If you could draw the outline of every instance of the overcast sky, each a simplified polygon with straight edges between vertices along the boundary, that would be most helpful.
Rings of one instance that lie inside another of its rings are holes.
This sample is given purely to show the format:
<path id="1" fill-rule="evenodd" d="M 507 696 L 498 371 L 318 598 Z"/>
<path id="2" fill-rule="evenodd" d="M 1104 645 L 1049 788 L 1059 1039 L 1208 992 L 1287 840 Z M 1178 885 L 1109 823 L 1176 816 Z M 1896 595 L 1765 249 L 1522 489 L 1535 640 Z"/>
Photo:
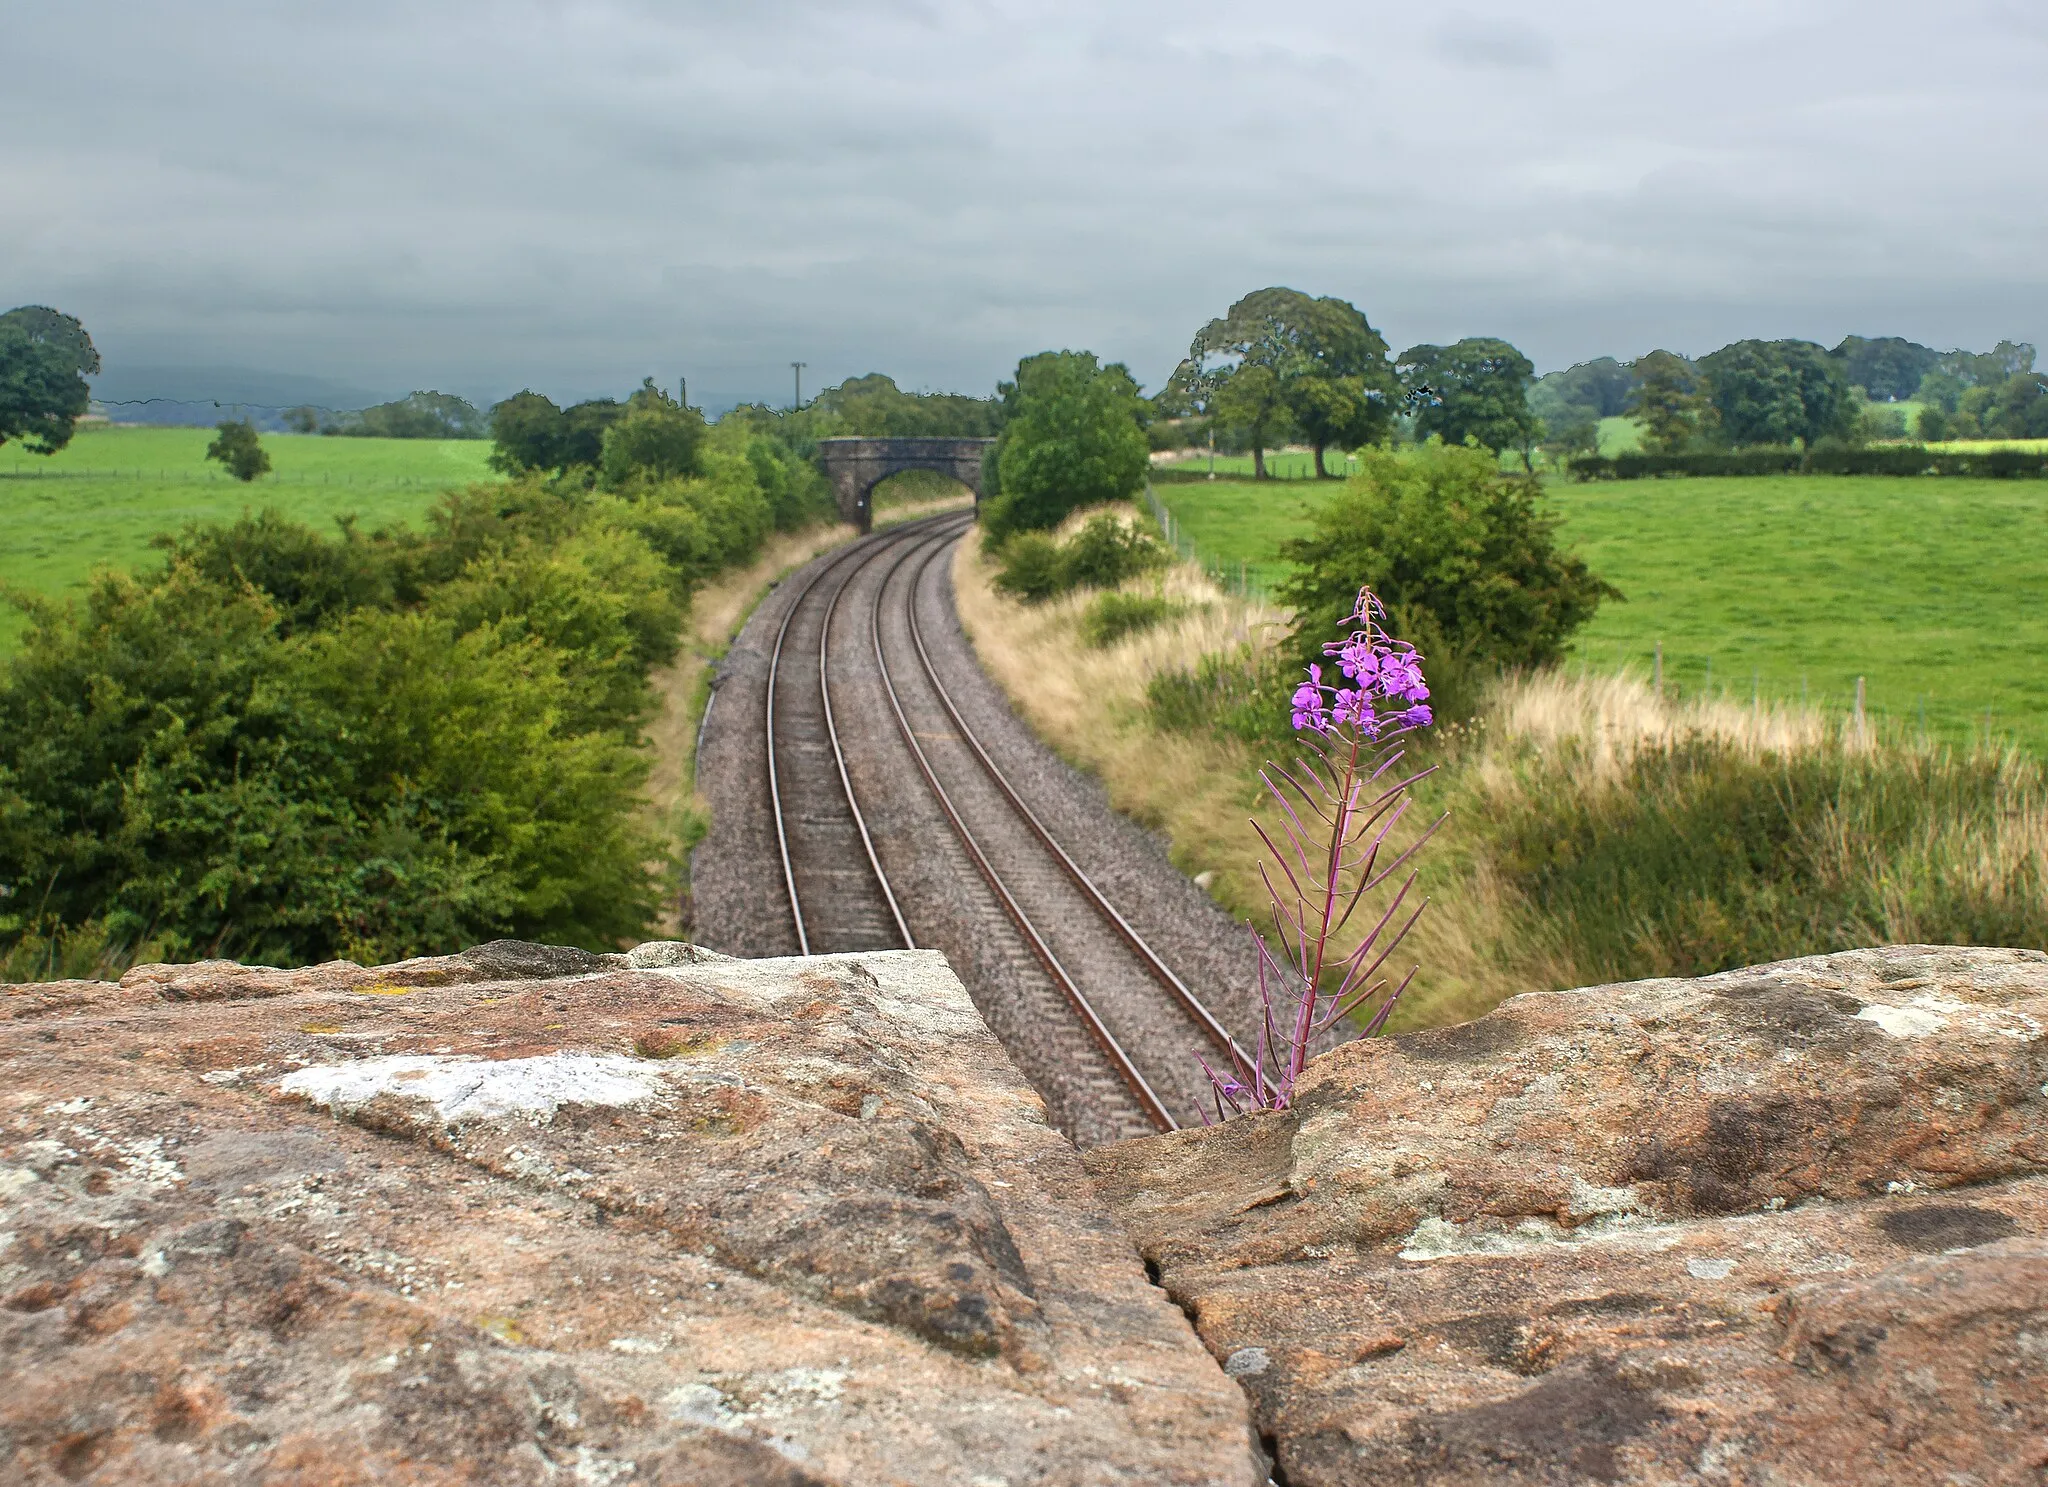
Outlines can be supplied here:
<path id="1" fill-rule="evenodd" d="M 984 392 L 1026 352 L 1090 347 L 1157 388 L 1202 322 L 1251 289 L 1275 283 L 1354 300 L 1394 346 L 1502 334 L 1547 368 L 1663 346 L 1697 355 L 1740 336 L 1900 334 L 1941 346 L 2048 337 L 2048 7 L 2018 0 L 1740 0 L 1445 6 L 1331 0 L 979 3 L 972 0 L 351 4 L 0 0 L 8 62 L 0 99 L 0 303 L 48 302 L 83 318 L 111 364 L 261 367 L 401 391 L 418 385 L 496 396 L 528 384 L 563 398 L 689 375 L 693 402 L 788 397 L 790 360 L 808 361 L 807 388 L 881 369 L 908 387 Z"/>

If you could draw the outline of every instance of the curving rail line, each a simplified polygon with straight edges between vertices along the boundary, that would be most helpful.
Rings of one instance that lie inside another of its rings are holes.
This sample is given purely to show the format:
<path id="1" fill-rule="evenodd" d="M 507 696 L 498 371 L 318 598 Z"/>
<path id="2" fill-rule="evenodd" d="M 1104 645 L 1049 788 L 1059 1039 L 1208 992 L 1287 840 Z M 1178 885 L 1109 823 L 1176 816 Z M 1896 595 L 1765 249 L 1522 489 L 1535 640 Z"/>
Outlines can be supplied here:
<path id="1" fill-rule="evenodd" d="M 766 710 L 769 786 L 785 887 L 801 953 L 813 953 L 791 840 L 781 766 L 777 745 L 777 692 L 798 611 L 823 595 L 817 683 L 821 695 L 825 734 L 843 796 L 858 832 L 871 881 L 885 902 L 903 947 L 916 944 L 878 855 L 854 789 L 831 699 L 830 645 L 832 626 L 847 588 L 860 571 L 886 560 L 870 615 L 870 639 L 883 690 L 899 732 L 932 796 L 1011 925 L 1048 976 L 1153 1127 L 1176 1130 L 1178 1122 L 1080 984 L 1027 913 L 938 775 L 910 721 L 883 643 L 881 625 L 887 584 L 907 564 L 916 562 L 903 596 L 910 637 L 924 676 L 973 757 L 1024 826 L 1079 891 L 1083 900 L 1133 953 L 1148 974 L 1170 994 L 1176 1007 L 1221 1051 L 1237 1048 L 1226 1028 L 1141 936 L 1031 810 L 972 729 L 933 663 L 917 612 L 918 585 L 937 558 L 972 524 L 971 518 L 950 513 L 902 526 L 851 545 L 808 577 L 785 609 L 770 657 Z"/>

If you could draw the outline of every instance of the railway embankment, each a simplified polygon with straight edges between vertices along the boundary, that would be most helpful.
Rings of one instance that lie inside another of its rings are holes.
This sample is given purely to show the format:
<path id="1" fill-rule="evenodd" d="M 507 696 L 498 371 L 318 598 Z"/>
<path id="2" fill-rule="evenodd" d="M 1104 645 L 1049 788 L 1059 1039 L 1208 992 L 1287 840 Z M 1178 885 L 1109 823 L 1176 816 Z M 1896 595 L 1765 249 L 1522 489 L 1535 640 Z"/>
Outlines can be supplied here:
<path id="1" fill-rule="evenodd" d="M 992 1029 L 1046 1102 L 1057 1127 L 1083 1147 L 1198 1121 L 1203 1082 L 1197 1056 L 1254 1036 L 1253 1009 L 1243 975 L 1245 933 L 1169 862 L 1163 842 L 1110 810 L 1098 784 L 1059 760 L 1018 718 L 978 664 L 953 607 L 950 554 L 967 526 L 964 516 L 942 516 L 879 534 L 819 559 L 785 580 L 755 612 L 725 658 L 704 732 L 697 779 L 711 806 L 712 832 L 693 856 L 697 939 L 723 952 L 753 956 L 920 946 L 942 949 Z"/>

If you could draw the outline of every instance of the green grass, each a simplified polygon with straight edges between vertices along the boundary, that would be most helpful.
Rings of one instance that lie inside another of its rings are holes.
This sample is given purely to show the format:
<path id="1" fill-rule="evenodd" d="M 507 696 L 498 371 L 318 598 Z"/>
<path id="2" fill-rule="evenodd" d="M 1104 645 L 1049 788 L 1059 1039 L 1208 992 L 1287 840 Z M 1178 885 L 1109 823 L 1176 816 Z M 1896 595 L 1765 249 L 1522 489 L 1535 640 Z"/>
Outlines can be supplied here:
<path id="1" fill-rule="evenodd" d="M 2048 754 L 2048 612 L 2038 600 L 2048 589 L 2048 482 L 1931 478 L 1783 476 L 1739 479 L 1683 479 L 1550 486 L 1568 537 L 1629 602 L 1606 605 L 1578 641 L 1575 658 L 1599 670 L 1626 662 L 1647 669 L 1661 641 L 1667 685 L 1688 691 L 1706 689 L 1847 708 L 1861 674 L 1872 713 L 1960 740 L 1986 725 Z M 1245 561 L 1256 585 L 1269 587 L 1285 575 L 1277 547 L 1306 526 L 1305 490 L 1218 481 L 1156 489 L 1205 562 L 1226 573 Z"/>
<path id="2" fill-rule="evenodd" d="M 1289 567 L 1277 556 L 1280 543 L 1306 530 L 1309 507 L 1335 485 L 1293 485 L 1277 482 L 1219 480 L 1154 486 L 1156 494 L 1176 520 L 1181 538 L 1192 542 L 1198 557 L 1207 565 L 1235 580 L 1242 570 L 1254 590 L 1269 590 L 1286 576 Z"/>
<path id="3" fill-rule="evenodd" d="M 1609 457 L 1641 449 L 1643 442 L 1643 428 L 1636 419 L 1626 416 L 1613 416 L 1600 419 L 1598 433 L 1598 454 Z"/>
<path id="4" fill-rule="evenodd" d="M 1268 478 L 1276 480 L 1310 480 L 1314 478 L 1313 454 L 1293 451 L 1268 451 L 1265 457 Z M 1250 454 L 1232 455 L 1218 453 L 1213 460 L 1219 480 L 1230 476 L 1251 477 L 1255 462 Z M 1206 474 L 1211 465 L 1207 452 L 1189 451 L 1172 468 Z M 1331 474 L 1344 474 L 1346 456 L 1333 448 L 1325 454 L 1326 468 Z"/>
<path id="5" fill-rule="evenodd" d="M 0 583 L 52 596 L 73 591 L 97 565 L 132 566 L 150 557 L 150 538 L 193 521 L 226 518 L 270 505 L 317 528 L 351 512 L 368 528 L 414 521 L 446 489 L 497 477 L 488 468 L 489 442 L 264 436 L 274 472 L 245 486 L 203 458 L 213 433 L 202 429 L 115 428 L 81 431 L 67 448 L 48 458 L 31 455 L 12 442 L 0 450 Z M 0 608 L 0 655 L 11 652 L 26 623 L 20 612 Z"/>

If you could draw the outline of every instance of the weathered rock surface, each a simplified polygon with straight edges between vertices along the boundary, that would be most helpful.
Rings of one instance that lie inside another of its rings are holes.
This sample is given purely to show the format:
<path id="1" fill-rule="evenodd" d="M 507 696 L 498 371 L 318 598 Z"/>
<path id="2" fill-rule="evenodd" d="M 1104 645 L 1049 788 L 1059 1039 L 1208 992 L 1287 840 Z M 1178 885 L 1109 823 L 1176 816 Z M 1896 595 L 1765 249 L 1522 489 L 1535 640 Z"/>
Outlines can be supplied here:
<path id="1" fill-rule="evenodd" d="M 1086 1162 L 1210 1349 L 1245 1386 L 1289 1487 L 1358 1483 L 2048 1484 L 2048 957 L 2036 952 L 1906 947 L 1806 959 L 1708 977 L 1523 996 L 1463 1027 L 1344 1047 L 1315 1064 L 1296 1110 L 1097 1149 Z"/>
<path id="2" fill-rule="evenodd" d="M 1244 1399 L 1155 1287 L 939 956 L 926 951 L 745 963 L 665 945 L 617 957 L 505 943 L 372 971 L 342 962 L 291 973 L 213 964 L 138 968 L 121 982 L 4 988 L 0 1029 L 0 1481 L 63 1482 L 815 1484 L 1248 1484 L 1259 1479 Z"/>

